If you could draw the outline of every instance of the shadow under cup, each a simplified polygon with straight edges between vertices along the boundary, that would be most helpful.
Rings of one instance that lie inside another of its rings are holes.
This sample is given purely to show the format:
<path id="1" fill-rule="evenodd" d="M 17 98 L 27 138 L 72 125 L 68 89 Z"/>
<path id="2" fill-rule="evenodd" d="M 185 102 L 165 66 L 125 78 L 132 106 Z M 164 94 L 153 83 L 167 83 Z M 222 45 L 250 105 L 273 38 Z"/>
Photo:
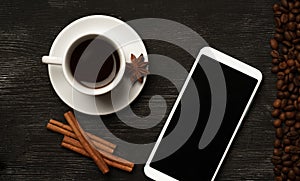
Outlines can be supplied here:
<path id="1" fill-rule="evenodd" d="M 75 41 L 69 49 L 67 55 L 66 66 L 69 70 L 75 80 L 83 86 L 94 90 L 99 89 L 106 87 L 114 81 L 120 72 L 121 57 L 122 57 L 120 50 L 116 44 L 109 39 L 104 36 L 91 34 L 82 37 Z"/>

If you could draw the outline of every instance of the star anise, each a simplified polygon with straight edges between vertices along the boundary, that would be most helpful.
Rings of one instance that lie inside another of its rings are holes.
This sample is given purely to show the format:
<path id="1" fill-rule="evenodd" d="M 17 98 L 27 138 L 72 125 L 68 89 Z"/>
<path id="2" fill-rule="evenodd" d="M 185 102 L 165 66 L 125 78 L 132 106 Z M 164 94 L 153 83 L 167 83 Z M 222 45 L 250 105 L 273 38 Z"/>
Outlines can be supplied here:
<path id="1" fill-rule="evenodd" d="M 130 74 L 130 79 L 133 84 L 137 79 L 141 84 L 143 81 L 143 77 L 150 73 L 149 72 L 147 68 L 148 64 L 148 62 L 144 62 L 144 57 L 142 53 L 137 59 L 135 55 L 131 54 L 131 63 L 126 63 L 126 67 L 128 70 Z"/>

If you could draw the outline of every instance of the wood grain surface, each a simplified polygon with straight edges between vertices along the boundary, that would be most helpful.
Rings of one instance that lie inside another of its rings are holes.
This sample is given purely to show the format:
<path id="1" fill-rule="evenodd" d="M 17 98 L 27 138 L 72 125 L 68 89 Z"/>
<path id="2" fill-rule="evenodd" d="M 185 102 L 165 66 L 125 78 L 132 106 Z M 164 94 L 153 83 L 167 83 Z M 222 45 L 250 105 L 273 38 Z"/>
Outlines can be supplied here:
<path id="1" fill-rule="evenodd" d="M 161 18 L 173 20 L 188 26 L 198 33 L 213 47 L 257 68 L 262 71 L 264 78 L 262 85 L 238 135 L 235 140 L 218 176 L 218 180 L 273 180 L 273 173 L 270 158 L 272 154 L 274 135 L 270 113 L 275 95 L 275 76 L 270 73 L 271 61 L 270 56 L 269 39 L 274 33 L 272 6 L 275 1 L 267 0 L 256 1 L 252 0 L 202 0 L 176 1 L 172 0 L 132 1 L 102 0 L 83 1 L 51 0 L 2 0 L 0 4 L 0 130 L 0 180 L 148 180 L 143 172 L 143 164 L 137 165 L 132 173 L 128 173 L 114 169 L 107 175 L 102 175 L 94 164 L 92 160 L 58 146 L 64 136 L 46 130 L 45 126 L 50 118 L 63 120 L 63 113 L 71 109 L 62 102 L 53 89 L 49 79 L 47 66 L 41 63 L 41 57 L 48 54 L 52 43 L 59 32 L 72 21 L 84 16 L 96 14 L 104 14 L 113 16 L 126 21 L 141 18 Z M 153 93 L 154 87 L 166 100 L 169 109 L 176 98 L 177 91 L 171 91 L 167 80 L 156 81 L 155 76 L 149 77 L 141 96 L 131 106 L 137 115 L 147 115 L 150 110 L 145 105 Z M 163 122 L 154 128 L 145 131 L 133 130 L 125 126 L 112 115 L 105 118 L 105 124 L 115 135 L 125 140 L 136 143 L 151 142 L 157 138 Z M 180 48 L 166 42 L 147 40 L 145 44 L 149 53 L 154 54 L 159 54 L 171 57 L 179 62 L 188 70 L 194 59 Z"/>

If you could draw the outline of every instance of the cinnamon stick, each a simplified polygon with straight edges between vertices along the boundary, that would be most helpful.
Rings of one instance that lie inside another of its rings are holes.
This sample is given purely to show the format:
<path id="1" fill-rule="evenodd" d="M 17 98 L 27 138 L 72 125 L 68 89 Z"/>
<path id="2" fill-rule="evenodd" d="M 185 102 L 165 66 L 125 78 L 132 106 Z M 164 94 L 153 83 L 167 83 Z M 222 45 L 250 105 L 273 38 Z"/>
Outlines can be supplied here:
<path id="1" fill-rule="evenodd" d="M 57 126 L 58 125 L 54 125 L 50 123 L 48 123 L 46 127 L 48 127 L 46 128 L 52 131 L 60 133 L 64 135 L 66 135 L 73 138 L 77 138 L 77 136 L 72 132 Z"/>
<path id="2" fill-rule="evenodd" d="M 133 168 L 134 167 L 134 163 L 133 163 L 129 161 L 114 155 L 108 153 L 101 150 L 98 150 L 101 155 L 105 158 L 117 163 Z M 75 139 L 68 136 L 64 136 L 63 141 L 64 142 L 77 147 L 82 148 L 83 148 L 79 141 Z"/>
<path id="3" fill-rule="evenodd" d="M 90 144 L 86 139 L 84 134 L 85 134 L 82 130 L 80 126 L 72 112 L 68 111 L 70 112 L 65 113 L 64 116 L 77 137 L 81 144 L 85 150 L 90 156 L 94 161 L 95 163 L 102 172 L 104 174 L 110 171 L 107 165 L 98 151 L 96 151 L 94 147 L 90 145 Z"/>
<path id="4" fill-rule="evenodd" d="M 116 147 L 116 145 L 105 140 L 99 137 L 88 132 L 86 132 L 87 136 L 93 140 L 97 141 L 98 143 L 102 143 L 102 144 L 107 146 L 113 149 L 117 148 Z"/>
<path id="5" fill-rule="evenodd" d="M 91 133 L 87 132 L 86 131 L 87 136 L 94 142 L 101 143 L 98 145 L 102 145 L 100 147 L 103 145 L 107 146 L 108 147 L 112 149 L 110 150 L 114 150 L 116 147 L 116 145 L 105 140 Z M 72 128 L 70 126 L 53 119 L 50 119 L 49 122 L 50 123 L 67 130 L 73 132 Z M 106 148 L 102 149 L 105 150 L 109 150 Z M 106 151 L 109 152 L 114 152 L 112 151 Z"/>
<path id="6" fill-rule="evenodd" d="M 61 146 L 71 150 L 87 157 L 91 157 L 90 156 L 83 148 L 80 148 L 65 142 L 63 142 L 62 141 Z"/>
<path id="7" fill-rule="evenodd" d="M 47 125 L 47 128 L 55 132 L 61 133 L 61 134 L 70 136 L 71 137 L 77 139 L 77 137 L 74 133 L 72 129 L 69 125 L 64 124 L 58 121 L 51 119 Z M 87 133 L 87 134 L 97 149 L 105 151 L 109 153 L 113 153 L 115 148 L 116 148 L 116 145 L 109 142 L 90 133 Z M 51 125 L 52 124 L 54 125 Z M 104 143 L 106 144 L 103 144 Z"/>
<path id="8" fill-rule="evenodd" d="M 82 148 L 78 147 L 63 141 L 61 144 L 61 146 L 66 148 L 83 155 L 87 157 L 90 157 L 88 153 Z M 114 162 L 106 158 L 103 158 L 106 163 L 110 166 L 123 170 L 129 172 L 131 172 L 133 168 L 131 167 Z"/>
<path id="9" fill-rule="evenodd" d="M 133 170 L 133 167 L 131 167 L 117 163 L 118 162 L 114 162 L 108 159 L 104 158 L 105 162 L 110 166 L 120 169 L 125 171 L 130 172 Z"/>
<path id="10" fill-rule="evenodd" d="M 93 143 L 97 150 L 102 150 L 109 153 L 113 153 L 114 151 L 115 150 L 105 145 L 103 145 L 103 144 L 91 139 L 92 144 Z"/>
<path id="11" fill-rule="evenodd" d="M 53 119 L 50 119 L 49 122 L 50 123 L 54 125 L 56 125 L 66 130 L 73 132 L 72 128 L 68 125 L 65 124 Z"/>

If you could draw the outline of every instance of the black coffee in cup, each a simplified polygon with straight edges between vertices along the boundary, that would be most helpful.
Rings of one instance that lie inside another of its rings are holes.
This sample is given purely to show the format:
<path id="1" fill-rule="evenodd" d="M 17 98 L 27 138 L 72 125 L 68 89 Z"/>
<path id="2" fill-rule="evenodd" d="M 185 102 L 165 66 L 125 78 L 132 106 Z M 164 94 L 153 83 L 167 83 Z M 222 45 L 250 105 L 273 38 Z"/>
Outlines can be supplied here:
<path id="1" fill-rule="evenodd" d="M 83 37 L 76 41 L 71 48 L 69 53 L 70 67 L 72 73 L 75 79 L 80 83 L 87 87 L 92 88 L 100 88 L 106 86 L 113 81 L 117 74 L 119 70 L 120 64 L 120 58 L 117 50 L 115 45 L 111 41 L 106 38 L 102 36 L 96 35 L 90 35 Z"/>

